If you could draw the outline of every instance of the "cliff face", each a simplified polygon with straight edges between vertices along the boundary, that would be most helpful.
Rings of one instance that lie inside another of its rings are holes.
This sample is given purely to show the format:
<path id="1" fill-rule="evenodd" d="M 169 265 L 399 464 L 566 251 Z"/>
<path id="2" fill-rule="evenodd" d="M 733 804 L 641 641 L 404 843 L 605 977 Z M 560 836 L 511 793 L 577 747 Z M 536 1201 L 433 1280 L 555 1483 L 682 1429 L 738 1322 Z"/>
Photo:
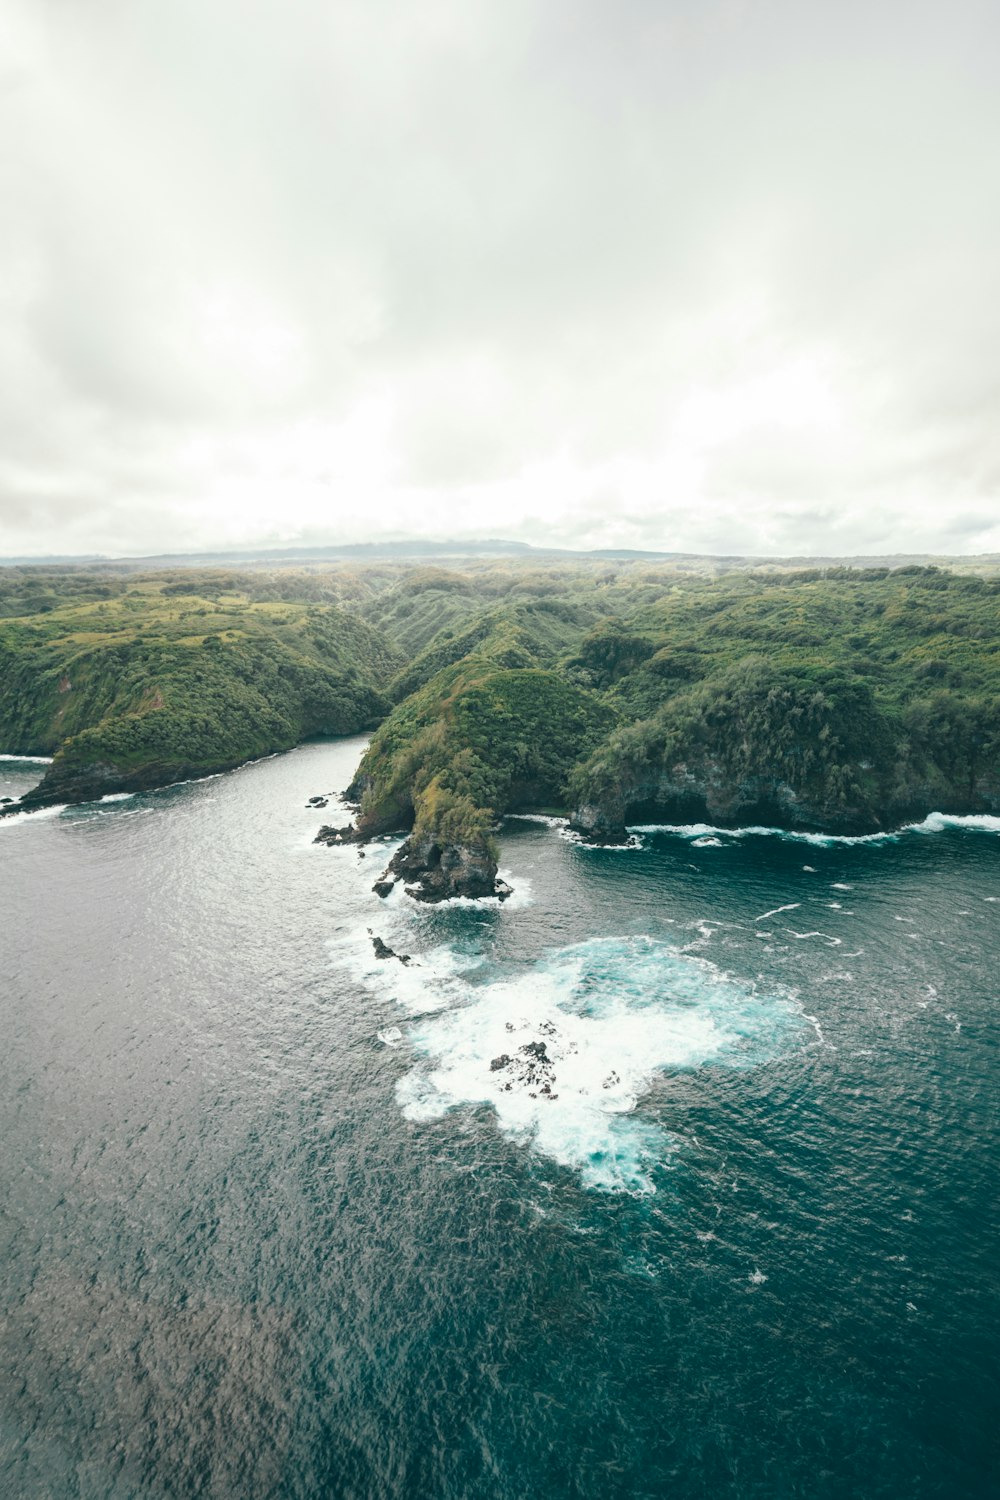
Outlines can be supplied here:
<path id="1" fill-rule="evenodd" d="M 932 767 L 886 779 L 866 796 L 850 796 L 835 803 L 823 796 L 821 787 L 811 793 L 769 773 L 734 775 L 716 758 L 706 756 L 657 769 L 622 765 L 619 779 L 607 778 L 600 794 L 581 800 L 571 816 L 571 827 L 585 838 L 598 843 L 624 842 L 627 824 L 641 822 L 704 823 L 730 827 L 755 825 L 852 835 L 880 832 L 938 811 L 957 814 L 1000 813 L 1000 769 L 956 784 Z M 864 780 L 867 767 L 855 767 L 855 787 Z"/>
<path id="2" fill-rule="evenodd" d="M 940 811 L 960 813 L 993 812 L 1000 804 L 1000 719 L 995 701 L 985 697 L 956 701 L 950 694 L 892 704 L 856 673 L 834 666 L 776 662 L 756 655 L 662 700 L 653 714 L 616 730 L 573 774 L 574 827 L 587 838 L 604 843 L 623 839 L 627 823 L 658 822 L 705 822 L 721 826 L 760 825 L 851 835 L 874 833 Z"/>
<path id="3" fill-rule="evenodd" d="M 413 834 L 397 852 L 374 889 L 382 896 L 387 896 L 397 881 L 403 881 L 409 894 L 421 901 L 433 903 L 456 897 L 505 899 L 511 892 L 506 883 L 498 879 L 496 860 L 488 842 L 441 844 L 430 834 Z"/>

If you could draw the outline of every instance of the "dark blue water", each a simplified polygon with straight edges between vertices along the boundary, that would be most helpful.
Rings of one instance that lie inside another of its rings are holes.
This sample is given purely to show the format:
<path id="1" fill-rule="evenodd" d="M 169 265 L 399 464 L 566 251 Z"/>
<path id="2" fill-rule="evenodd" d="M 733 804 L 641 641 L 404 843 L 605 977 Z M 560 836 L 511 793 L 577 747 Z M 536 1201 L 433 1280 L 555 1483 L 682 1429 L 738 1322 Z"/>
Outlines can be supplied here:
<path id="1" fill-rule="evenodd" d="M 0 1282 L 0 1494 L 21 1497 L 434 1497 L 977 1497 L 995 1493 L 998 1319 L 996 1143 L 1000 968 L 1000 838 L 995 825 L 955 827 L 942 819 L 893 840 L 841 844 L 752 835 L 646 832 L 634 851 L 583 850 L 543 823 L 509 822 L 503 858 L 518 894 L 504 907 L 419 908 L 400 892 L 384 905 L 369 891 L 386 851 L 315 847 L 307 796 L 345 786 L 361 749 L 359 741 L 312 746 L 198 785 L 0 824 Z M 39 769 L 0 763 L 0 796 L 31 785 Z M 374 960 L 368 926 L 415 963 Z M 521 1048 L 544 1042 L 545 1065 L 529 1078 Z"/>

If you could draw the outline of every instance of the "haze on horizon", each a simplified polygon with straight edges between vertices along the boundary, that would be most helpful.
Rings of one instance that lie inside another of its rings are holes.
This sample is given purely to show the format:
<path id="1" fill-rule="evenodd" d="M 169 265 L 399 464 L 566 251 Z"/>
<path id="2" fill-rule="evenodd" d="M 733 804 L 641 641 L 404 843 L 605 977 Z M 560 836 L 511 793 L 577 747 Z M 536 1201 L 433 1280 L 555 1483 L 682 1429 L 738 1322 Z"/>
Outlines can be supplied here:
<path id="1" fill-rule="evenodd" d="M 788 555 L 1000 551 L 1000 92 L 996 88 L 1000 11 L 986 0 L 924 3 L 793 0 L 422 0 L 294 0 L 269 8 L 235 0 L 0 0 L 0 555 L 99 552 L 115 555 L 400 537 L 508 537 L 545 545 Z"/>

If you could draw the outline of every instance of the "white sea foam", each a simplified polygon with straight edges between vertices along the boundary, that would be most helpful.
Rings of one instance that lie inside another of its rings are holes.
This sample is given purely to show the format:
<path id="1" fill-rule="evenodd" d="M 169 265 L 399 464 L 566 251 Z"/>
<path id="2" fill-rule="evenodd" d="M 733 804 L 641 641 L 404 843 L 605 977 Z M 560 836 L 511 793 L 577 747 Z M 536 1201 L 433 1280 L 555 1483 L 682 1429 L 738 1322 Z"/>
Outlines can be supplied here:
<path id="1" fill-rule="evenodd" d="M 407 1119 L 426 1122 L 462 1105 L 489 1104 L 502 1131 L 577 1172 L 587 1185 L 612 1190 L 653 1192 L 652 1168 L 669 1158 L 678 1143 L 667 1131 L 633 1113 L 657 1073 L 713 1065 L 742 1067 L 768 1060 L 793 1036 L 803 1037 L 806 1021 L 792 999 L 761 996 L 707 962 L 649 938 L 603 938 L 570 947 L 520 973 L 485 984 L 469 984 L 453 971 L 450 1007 L 436 1012 L 424 1002 L 424 1018 L 409 1028 L 410 1042 L 425 1059 L 399 1082 L 396 1095 Z"/>
<path id="2" fill-rule="evenodd" d="M 792 830 L 766 825 L 756 825 L 728 828 L 702 823 L 685 824 L 657 823 L 630 826 L 630 832 L 641 834 L 662 833 L 674 834 L 693 841 L 710 836 L 737 839 L 754 836 L 767 836 L 792 841 L 800 841 L 819 846 L 848 846 L 895 842 L 906 833 L 930 834 L 952 829 L 1000 833 L 1000 816 L 986 814 L 956 815 L 932 812 L 923 820 L 903 825 L 896 829 L 860 835 L 835 834 L 804 830 Z"/>
<path id="3" fill-rule="evenodd" d="M 26 764 L 43 764 L 47 765 L 52 763 L 52 757 L 9 754 L 0 754 L 0 762 L 6 762 Z"/>
<path id="4" fill-rule="evenodd" d="M 67 804 L 59 804 L 39 809 L 9 813 L 0 819 L 0 829 L 18 824 L 30 820 L 39 820 L 56 816 L 66 810 Z"/>
<path id="5" fill-rule="evenodd" d="M 372 913 L 372 927 L 360 923 L 343 936 L 331 940 L 328 945 L 334 965 L 346 970 L 367 987 L 413 1016 L 441 1010 L 464 1000 L 468 990 L 467 973 L 482 963 L 481 956 L 461 953 L 445 943 L 411 955 L 409 964 L 396 957 L 379 959 L 375 956 L 373 938 L 377 934 L 400 955 L 407 955 L 414 933 L 407 919 L 409 914 L 381 904 L 378 911 Z"/>
<path id="6" fill-rule="evenodd" d="M 125 791 L 107 794 L 103 796 L 99 799 L 100 803 L 113 803 L 128 800 L 135 796 L 134 792 Z"/>
<path id="7" fill-rule="evenodd" d="M 643 848 L 643 843 L 640 834 L 642 830 L 634 828 L 629 831 L 625 840 L 612 843 L 601 843 L 585 836 L 569 826 L 568 821 L 558 826 L 559 836 L 568 842 L 590 849 L 604 850 L 614 852 L 623 852 Z"/>
<path id="8" fill-rule="evenodd" d="M 560 816 L 537 813 L 520 812 L 507 814 L 506 818 L 537 823 L 554 828 L 560 828 L 568 826 L 568 819 Z"/>
<path id="9" fill-rule="evenodd" d="M 963 829 L 983 832 L 1000 833 L 1000 816 L 983 814 L 977 815 L 952 815 L 934 812 L 921 822 L 907 825 L 910 831 L 924 833 L 934 833 L 952 829 Z"/>
<path id="10" fill-rule="evenodd" d="M 672 833 L 693 840 L 704 837 L 724 835 L 738 838 L 743 830 L 726 829 L 704 823 L 676 824 L 655 823 L 642 825 L 630 825 L 631 831 L 638 834 L 663 832 Z"/>

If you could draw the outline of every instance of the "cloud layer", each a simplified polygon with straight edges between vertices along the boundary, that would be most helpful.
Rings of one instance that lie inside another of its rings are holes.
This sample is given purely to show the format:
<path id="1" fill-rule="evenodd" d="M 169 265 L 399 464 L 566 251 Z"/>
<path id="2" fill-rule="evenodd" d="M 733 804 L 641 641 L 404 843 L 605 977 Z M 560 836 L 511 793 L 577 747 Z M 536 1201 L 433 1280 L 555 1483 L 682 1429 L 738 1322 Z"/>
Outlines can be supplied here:
<path id="1" fill-rule="evenodd" d="M 994 78 L 1000 23 L 993 4 L 796 0 L 432 0 L 290 0 L 278 7 L 238 0 L 0 0 L 0 553 L 101 550 L 115 553 L 399 535 L 507 535 L 568 545 L 755 552 L 976 551 L 1000 549 L 1000 296 L 1000 102 Z"/>

